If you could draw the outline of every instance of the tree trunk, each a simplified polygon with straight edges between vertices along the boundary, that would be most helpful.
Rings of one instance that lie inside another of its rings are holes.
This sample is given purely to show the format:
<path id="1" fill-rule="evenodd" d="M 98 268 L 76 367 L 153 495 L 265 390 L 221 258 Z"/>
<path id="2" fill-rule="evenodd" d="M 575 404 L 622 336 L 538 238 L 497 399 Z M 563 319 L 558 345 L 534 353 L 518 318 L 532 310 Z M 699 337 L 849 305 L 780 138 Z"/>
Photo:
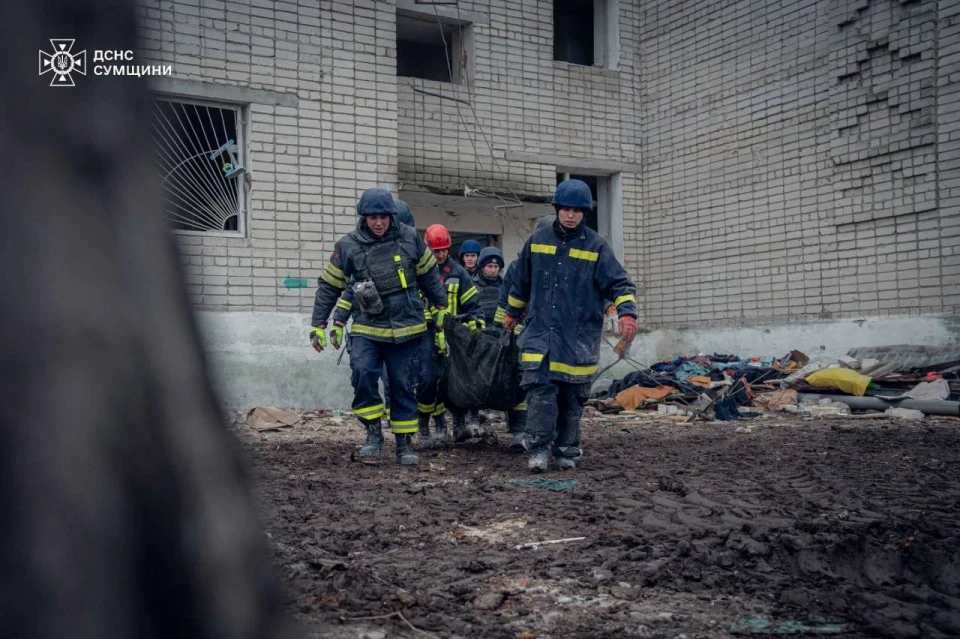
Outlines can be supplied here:
<path id="1" fill-rule="evenodd" d="M 145 78 L 93 76 L 93 49 L 135 50 L 135 6 L 118 0 L 6 0 L 0 27 L 0 151 L 2 237 L 0 294 L 2 349 L 0 428 L 0 636 L 85 639 L 172 637 L 280 637 L 288 634 L 238 448 L 223 424 L 208 379 L 173 240 L 164 220 L 152 161 Z M 74 75 L 75 88 L 49 87 L 51 75 L 37 76 L 37 49 L 50 50 L 49 38 L 76 38 L 75 51 L 87 50 L 88 75 Z"/>

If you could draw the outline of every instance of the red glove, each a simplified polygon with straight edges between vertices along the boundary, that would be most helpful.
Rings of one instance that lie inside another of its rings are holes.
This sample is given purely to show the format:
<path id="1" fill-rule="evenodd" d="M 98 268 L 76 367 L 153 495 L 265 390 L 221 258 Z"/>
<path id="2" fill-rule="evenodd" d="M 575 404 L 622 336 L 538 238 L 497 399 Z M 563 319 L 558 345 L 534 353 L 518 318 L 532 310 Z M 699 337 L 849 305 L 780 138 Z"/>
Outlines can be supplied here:
<path id="1" fill-rule="evenodd" d="M 504 331 L 508 333 L 512 332 L 516 326 L 518 321 L 517 319 L 511 316 L 507 315 L 504 319 L 503 323 Z"/>
<path id="2" fill-rule="evenodd" d="M 616 314 L 617 310 L 616 306 L 612 304 L 610 304 L 607 309 L 605 315 L 608 317 L 613 315 Z"/>
<path id="3" fill-rule="evenodd" d="M 636 336 L 638 328 L 636 318 L 626 315 L 619 318 L 619 332 L 622 338 L 628 342 L 631 342 Z"/>

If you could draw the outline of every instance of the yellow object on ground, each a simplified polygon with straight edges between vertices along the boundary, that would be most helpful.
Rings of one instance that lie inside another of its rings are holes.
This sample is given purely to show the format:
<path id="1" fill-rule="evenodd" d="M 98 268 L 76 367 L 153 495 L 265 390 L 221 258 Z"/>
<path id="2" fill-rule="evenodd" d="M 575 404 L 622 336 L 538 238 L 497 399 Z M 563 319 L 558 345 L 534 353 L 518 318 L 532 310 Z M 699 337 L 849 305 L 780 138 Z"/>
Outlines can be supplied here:
<path id="1" fill-rule="evenodd" d="M 817 371 L 811 374 L 806 378 L 806 382 L 812 386 L 836 388 L 854 396 L 863 396 L 872 378 L 847 368 L 830 368 Z"/>

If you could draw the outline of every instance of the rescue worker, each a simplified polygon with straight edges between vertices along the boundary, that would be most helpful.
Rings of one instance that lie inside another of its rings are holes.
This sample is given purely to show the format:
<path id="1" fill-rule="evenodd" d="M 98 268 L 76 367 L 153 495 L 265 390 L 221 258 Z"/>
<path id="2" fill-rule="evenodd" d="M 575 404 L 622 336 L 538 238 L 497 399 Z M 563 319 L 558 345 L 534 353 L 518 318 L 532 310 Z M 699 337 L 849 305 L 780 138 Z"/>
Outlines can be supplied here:
<path id="1" fill-rule="evenodd" d="M 365 428 L 367 436 L 361 451 L 361 457 L 376 457 L 381 453 L 383 442 L 381 423 L 385 410 L 379 392 L 378 379 L 385 365 L 392 383 L 388 386 L 391 403 L 390 425 L 396 439 L 396 460 L 401 465 L 416 465 L 420 461 L 412 446 L 412 434 L 417 431 L 417 403 L 415 397 L 415 381 L 418 375 L 418 341 L 427 331 L 421 292 L 438 309 L 446 307 L 446 295 L 440 282 L 434 256 L 413 228 L 396 222 L 396 206 L 390 192 L 380 187 L 364 191 L 357 206 L 359 218 L 356 230 L 338 240 L 328 265 L 318 280 L 310 337 L 313 348 L 320 353 L 327 344 L 326 333 L 327 319 L 339 297 L 351 280 L 355 280 L 353 304 L 357 304 L 358 312 L 352 326 L 350 363 L 354 390 L 353 411 Z M 343 344 L 343 326 L 335 324 L 330 332 L 331 341 Z"/>
<path id="2" fill-rule="evenodd" d="M 333 320 L 334 326 L 345 327 L 352 313 L 354 296 L 353 285 L 355 281 L 352 277 L 350 283 L 339 299 L 333 313 Z M 399 223 L 415 228 L 415 220 L 409 205 L 402 200 L 396 200 L 395 204 L 397 212 L 396 219 Z M 386 365 L 384 365 L 380 378 L 384 387 L 383 394 L 385 406 L 385 428 L 389 426 L 390 414 L 389 381 Z M 332 338 L 331 343 L 335 349 L 339 350 L 340 344 Z M 349 340 L 347 337 L 347 352 L 350 353 Z"/>
<path id="3" fill-rule="evenodd" d="M 493 327 L 500 296 L 503 279 L 501 272 L 504 266 L 503 252 L 497 247 L 486 247 L 481 250 L 477 265 L 477 273 L 473 277 L 473 282 L 478 291 L 478 301 L 484 321 L 488 326 Z"/>
<path id="4" fill-rule="evenodd" d="M 459 260 L 471 277 L 474 277 L 478 271 L 478 261 L 481 250 L 481 244 L 476 240 L 470 239 L 463 242 L 459 252 Z"/>
<path id="5" fill-rule="evenodd" d="M 552 452 L 560 470 L 573 469 L 581 456 L 580 421 L 592 379 L 597 371 L 602 333 L 604 299 L 612 299 L 618 311 L 620 336 L 629 343 L 637 333 L 636 287 L 603 238 L 584 224 L 585 213 L 593 208 L 590 187 L 580 180 L 568 179 L 557 186 L 553 199 L 557 217 L 551 226 L 538 229 L 525 244 L 518 259 L 508 295 L 504 330 L 512 331 L 522 313 L 526 313 L 518 342 L 521 351 L 522 385 L 527 392 L 528 411 L 524 445 L 530 453 L 528 468 L 533 472 L 546 472 Z"/>
<path id="6" fill-rule="evenodd" d="M 466 315 L 465 324 L 474 330 L 478 327 L 476 321 L 480 314 L 480 308 L 477 299 L 478 292 L 464 267 L 449 257 L 449 249 L 452 244 L 449 232 L 443 225 L 435 224 L 427 228 L 424 238 L 426 246 L 432 251 L 438 265 L 440 281 L 446 289 L 446 309 L 434 317 L 435 341 L 422 346 L 421 359 L 428 364 L 425 368 L 422 393 L 418 394 L 419 428 L 421 447 L 427 447 L 441 443 L 446 439 L 447 429 L 445 415 L 447 409 L 439 398 L 438 385 L 446 351 L 446 341 L 442 330 L 445 314 Z M 478 420 L 467 420 L 466 414 L 458 412 L 453 415 L 454 429 L 454 441 L 462 441 L 482 434 Z M 435 437 L 430 434 L 430 416 L 434 417 Z M 436 363 L 431 368 L 429 362 Z"/>

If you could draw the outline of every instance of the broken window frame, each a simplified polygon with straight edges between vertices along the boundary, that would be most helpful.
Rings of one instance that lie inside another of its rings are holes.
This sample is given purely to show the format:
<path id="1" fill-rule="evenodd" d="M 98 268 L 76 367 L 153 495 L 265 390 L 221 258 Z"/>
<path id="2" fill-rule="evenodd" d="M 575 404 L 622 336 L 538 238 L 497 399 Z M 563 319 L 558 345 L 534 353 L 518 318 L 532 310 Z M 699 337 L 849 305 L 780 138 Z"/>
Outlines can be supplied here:
<path id="1" fill-rule="evenodd" d="M 397 77 L 442 84 L 469 84 L 473 75 L 474 33 L 472 23 L 443 16 L 438 16 L 431 11 L 420 12 L 397 7 Z M 440 80 L 435 78 L 400 74 L 400 37 L 401 21 L 415 20 L 436 31 L 438 38 L 442 26 L 449 57 L 448 79 Z M 460 64 L 466 55 L 466 66 Z"/>
<path id="2" fill-rule="evenodd" d="M 242 171 L 233 177 L 224 179 L 220 184 L 213 182 L 213 174 L 203 178 L 193 188 L 201 187 L 219 198 L 224 193 L 219 190 L 221 184 L 226 188 L 233 184 L 225 194 L 229 196 L 236 192 L 236 204 L 220 201 L 219 205 L 238 217 L 236 230 L 179 228 L 174 226 L 178 221 L 167 212 L 166 205 L 170 200 L 179 201 L 195 193 L 182 182 L 172 188 L 169 200 L 166 184 L 170 182 L 168 173 L 161 168 L 157 178 L 161 181 L 165 216 L 175 234 L 188 236 L 241 238 L 247 235 L 247 223 L 250 127 L 249 104 L 205 99 L 188 96 L 154 93 L 150 96 L 151 102 L 163 102 L 212 109 L 220 109 L 224 113 L 233 113 L 235 137 L 230 148 L 214 159 L 209 158 L 220 149 L 205 148 L 211 144 L 204 144 L 202 149 L 196 146 L 196 141 L 192 140 L 193 147 L 187 147 L 185 143 L 168 144 L 165 152 L 156 151 L 164 161 L 165 165 L 169 170 L 172 160 L 184 161 L 188 159 L 187 154 L 198 157 L 203 151 L 208 162 L 215 162 L 222 166 L 225 161 L 237 167 L 242 167 Z M 172 120 L 155 127 L 154 115 L 157 109 L 151 105 L 151 140 L 157 150 L 156 135 L 169 137 L 170 129 L 181 124 Z M 173 157 L 173 150 L 177 150 L 184 155 L 178 158 Z M 212 126 L 215 133 L 219 133 L 216 120 Z M 224 136 L 216 136 L 217 142 Z M 186 126 L 179 126 L 186 131 Z"/>
<path id="3" fill-rule="evenodd" d="M 553 31 L 554 42 L 553 49 L 554 61 L 561 64 L 616 70 L 620 60 L 619 18 L 619 0 L 593 0 L 592 35 L 593 59 L 592 63 L 574 61 L 558 56 L 557 45 L 557 32 L 561 27 L 557 21 L 558 14 L 556 5 L 563 0 L 554 0 Z"/>

